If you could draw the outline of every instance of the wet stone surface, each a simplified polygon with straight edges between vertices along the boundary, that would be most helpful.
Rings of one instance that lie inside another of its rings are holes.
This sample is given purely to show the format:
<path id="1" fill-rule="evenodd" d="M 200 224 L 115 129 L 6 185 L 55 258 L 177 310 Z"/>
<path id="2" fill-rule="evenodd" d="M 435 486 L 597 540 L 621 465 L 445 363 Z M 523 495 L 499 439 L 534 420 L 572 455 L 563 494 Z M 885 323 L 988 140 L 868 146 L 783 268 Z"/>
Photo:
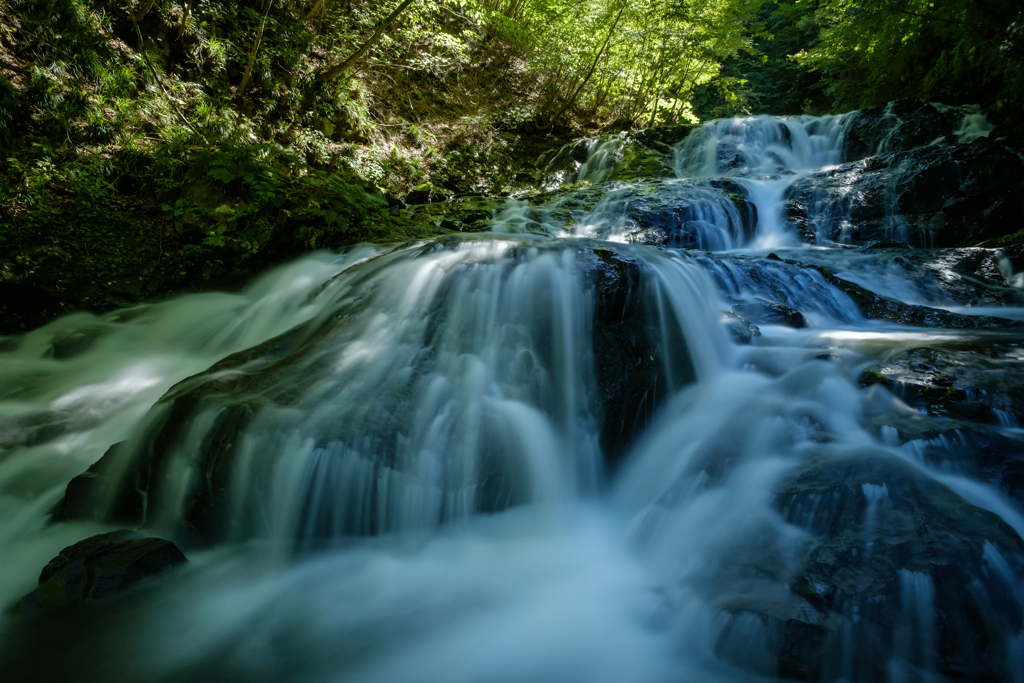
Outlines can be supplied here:
<path id="1" fill-rule="evenodd" d="M 332 373 L 334 337 L 342 337 L 363 304 L 359 301 L 312 326 L 308 325 L 222 360 L 213 367 L 172 387 L 150 412 L 145 425 L 131 441 L 112 446 L 103 458 L 68 484 L 65 496 L 54 511 L 53 521 L 95 520 L 131 525 L 159 522 L 161 509 L 176 508 L 181 491 L 173 484 L 173 474 L 184 456 L 190 458 L 197 472 L 185 493 L 181 523 L 171 531 L 190 543 L 205 545 L 223 540 L 228 530 L 230 478 L 246 430 L 280 409 L 291 409 L 322 373 Z M 694 375 L 677 322 L 660 320 L 661 313 L 650 306 L 646 267 L 632 255 L 604 246 L 577 253 L 581 278 L 594 292 L 592 348 L 580 352 L 593 354 L 602 428 L 598 437 L 607 462 L 613 467 L 652 419 L 669 391 L 692 382 Z M 362 427 L 367 432 L 379 432 L 378 467 L 395 467 L 396 433 L 403 429 L 400 410 L 393 411 L 393 420 Z M 486 512 L 519 504 L 504 488 L 478 487 L 476 504 Z M 318 437 L 325 442 L 344 437 L 346 425 L 340 424 Z M 501 482 L 506 475 L 500 469 L 479 474 L 482 481 Z M 666 343 L 676 355 L 670 372 L 664 362 Z M 354 535 L 377 533 L 362 528 L 345 530 Z M 200 440 L 190 443 L 196 429 L 202 429 Z M 438 333 L 436 326 L 429 327 L 428 334 Z M 413 401 L 411 387 L 404 398 Z"/>
<path id="2" fill-rule="evenodd" d="M 40 575 L 39 587 L 20 601 L 15 607 L 15 611 L 26 616 L 36 616 L 44 612 L 68 607 L 115 595 L 129 587 L 164 574 L 188 561 L 174 544 L 164 539 L 147 537 L 125 529 L 91 537 L 66 548 L 45 566 Z"/>
<path id="3" fill-rule="evenodd" d="M 1024 350 L 1018 343 L 1004 342 L 978 343 L 972 348 L 919 348 L 903 352 L 867 369 L 862 377 L 863 384 L 879 383 L 885 386 L 908 405 L 932 416 L 1009 427 L 1024 425 L 1024 383 L 1020 380 L 1024 367 Z"/>
<path id="4" fill-rule="evenodd" d="M 903 151 L 927 145 L 937 140 L 955 139 L 954 134 L 961 124 L 964 114 L 961 110 L 951 107 L 941 107 L 917 98 L 906 98 L 882 105 L 865 108 L 853 114 L 852 119 L 844 130 L 843 159 L 850 161 L 888 152 Z"/>
<path id="5" fill-rule="evenodd" d="M 809 531 L 814 542 L 801 568 L 790 582 L 791 589 L 825 615 L 811 631 L 823 644 L 819 659 L 807 659 L 797 651 L 791 660 L 783 649 L 779 669 L 801 674 L 799 680 L 833 680 L 843 673 L 843 651 L 853 647 L 873 654 L 857 659 L 857 679 L 886 679 L 888 659 L 895 653 L 918 665 L 933 666 L 941 675 L 976 680 L 1005 680 L 1011 673 L 995 663 L 1004 661 L 1010 635 L 1021 627 L 1021 615 L 1013 597 L 1012 577 L 1024 569 L 1024 541 L 993 513 L 973 506 L 899 458 L 866 453 L 834 459 L 830 457 L 803 470 L 778 496 L 778 506 L 788 521 Z M 916 652 L 902 645 L 898 635 L 900 628 L 935 629 L 931 645 Z M 787 623 L 785 629 L 808 629 L 805 623 Z M 928 623 L 913 623 L 918 613 L 927 615 Z M 1003 574 L 1002 566 L 1010 567 L 1011 574 Z"/>
<path id="6" fill-rule="evenodd" d="M 879 155 L 808 175 L 798 180 L 786 191 L 786 213 L 789 224 L 807 241 L 861 244 L 876 240 L 899 240 L 918 247 L 972 246 L 1018 232 L 1024 219 L 1024 163 L 1021 150 L 981 138 L 969 144 L 942 144 Z"/>

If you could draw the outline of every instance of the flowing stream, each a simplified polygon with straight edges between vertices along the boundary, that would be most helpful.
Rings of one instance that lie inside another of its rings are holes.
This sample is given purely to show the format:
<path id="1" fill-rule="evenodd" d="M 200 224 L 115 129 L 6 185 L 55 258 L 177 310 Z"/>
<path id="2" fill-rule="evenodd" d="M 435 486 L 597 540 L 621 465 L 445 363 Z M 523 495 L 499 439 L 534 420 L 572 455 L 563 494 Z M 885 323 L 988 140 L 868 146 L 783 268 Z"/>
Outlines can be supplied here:
<path id="1" fill-rule="evenodd" d="M 923 328 L 868 318 L 831 275 L 908 304 L 1022 320 L 1024 309 L 1010 305 L 973 310 L 947 294 L 942 277 L 907 279 L 886 253 L 802 243 L 784 215 L 787 188 L 805 175 L 842 164 L 846 116 L 715 120 L 675 147 L 676 180 L 603 184 L 597 204 L 566 213 L 571 192 L 541 208 L 511 199 L 487 234 L 396 248 L 360 246 L 341 254 L 317 253 L 267 273 L 241 293 L 192 295 L 99 315 L 76 313 L 0 345 L 0 601 L 7 607 L 34 588 L 42 565 L 72 542 L 125 525 L 178 542 L 190 564 L 105 604 L 43 624 L 4 617 L 0 641 L 17 680 L 127 680 L 632 682 L 777 680 L 939 681 L 945 624 L 967 619 L 984 636 L 993 680 L 1024 682 L 1021 556 L 1024 514 L 1012 495 L 952 456 L 969 430 L 910 433 L 922 416 L 885 388 L 858 383 L 863 369 L 909 349 L 1005 345 L 1011 352 L 985 368 L 1012 377 L 1020 331 Z M 128 481 L 135 463 L 158 457 L 159 477 L 133 491 L 135 522 L 117 520 L 119 499 L 97 497 L 92 520 L 50 521 L 69 483 L 119 442 L 117 475 Z M 888 555 L 896 517 L 937 528 L 960 515 L 980 515 L 969 562 L 935 549 Z M 676 225 L 687 237 L 670 249 L 634 243 L 649 188 L 686 207 Z M 815 597 L 807 558 L 845 534 L 860 539 L 830 567 L 846 597 L 825 607 Z M 1011 412 L 993 404 L 984 433 L 1016 444 L 1024 437 Z M 586 176 L 602 180 L 618 146 L 596 144 Z M 765 302 L 783 302 L 802 316 L 802 327 L 764 317 Z M 728 309 L 758 323 L 738 339 L 722 320 Z M 972 596 L 969 618 L 950 611 L 951 594 Z M 985 121 L 965 118 L 964 132 L 977 137 Z"/>

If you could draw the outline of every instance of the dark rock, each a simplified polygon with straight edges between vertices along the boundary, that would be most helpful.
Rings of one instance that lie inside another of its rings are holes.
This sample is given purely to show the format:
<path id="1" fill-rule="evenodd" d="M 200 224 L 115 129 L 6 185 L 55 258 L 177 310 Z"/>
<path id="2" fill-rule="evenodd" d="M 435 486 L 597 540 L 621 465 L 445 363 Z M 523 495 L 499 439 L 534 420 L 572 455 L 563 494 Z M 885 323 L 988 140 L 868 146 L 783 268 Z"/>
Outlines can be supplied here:
<path id="1" fill-rule="evenodd" d="M 732 311 L 722 311 L 722 317 L 721 321 L 728 331 L 731 337 L 735 342 L 743 344 L 750 344 L 754 338 L 761 335 L 759 328 L 748 320 L 738 315 Z"/>
<path id="2" fill-rule="evenodd" d="M 642 263 L 631 257 L 604 247 L 592 250 L 597 259 L 588 261 L 597 292 L 597 304 L 594 316 L 594 359 L 603 420 L 599 443 L 608 463 L 615 467 L 625 454 L 629 445 L 645 431 L 663 401 L 673 388 L 679 388 L 693 381 L 695 374 L 688 358 L 680 358 L 668 368 L 664 361 L 669 351 L 662 346 L 667 343 L 676 357 L 687 344 L 679 333 L 680 325 L 658 319 L 658 312 L 650 309 L 650 299 L 644 295 L 646 284 Z"/>
<path id="3" fill-rule="evenodd" d="M 912 305 L 877 295 L 861 286 L 835 276 L 826 268 L 817 266 L 810 266 L 787 260 L 786 263 L 816 270 L 823 275 L 826 281 L 841 290 L 856 303 L 866 318 L 887 320 L 898 324 L 921 327 L 961 329 L 1009 329 L 1024 326 L 1021 321 L 985 316 L 970 316 L 924 306 Z"/>
<path id="4" fill-rule="evenodd" d="M 422 184 L 413 188 L 406 196 L 404 200 L 405 203 L 411 205 L 423 204 L 428 202 L 432 196 L 437 194 L 434 188 L 429 184 Z"/>
<path id="5" fill-rule="evenodd" d="M 208 544 L 223 539 L 228 530 L 229 484 L 244 435 L 284 410 L 294 410 L 304 393 L 336 364 L 336 354 L 326 351 L 347 338 L 354 317 L 366 303 L 357 299 L 325 318 L 226 359 L 171 388 L 153 408 L 130 440 L 111 449 L 101 460 L 69 484 L 65 497 L 54 511 L 54 521 L 91 519 L 160 528 L 191 543 Z M 680 323 L 653 302 L 645 264 L 626 253 L 601 247 L 577 253 L 581 276 L 594 293 L 594 348 L 579 351 L 593 354 L 598 393 L 594 409 L 604 415 L 600 443 L 609 461 L 620 459 L 631 441 L 646 428 L 666 394 L 693 381 L 694 375 Z M 360 437 L 376 445 L 366 467 L 387 471 L 394 467 L 399 437 L 415 398 L 416 376 L 411 376 L 408 393 L 383 419 L 361 425 Z M 507 462 L 483 454 L 473 509 L 482 512 L 498 511 L 522 502 L 514 472 L 503 470 Z M 355 516 L 344 528 L 319 528 L 317 518 L 301 524 L 311 539 L 337 534 L 370 535 L 389 530 L 375 515 L 371 493 L 365 506 L 368 517 Z M 317 437 L 328 444 L 348 434 L 345 423 L 325 428 Z M 246 533 L 244 514 L 231 516 L 233 533 Z M 435 342 L 429 335 L 445 333 L 432 322 L 423 343 L 430 349 Z M 442 248 L 450 241 L 440 240 L 420 247 L 425 251 Z M 569 246 L 552 245 L 552 249 L 571 249 L 575 255 L 582 241 Z M 256 469 L 274 460 L 255 457 Z M 440 294 L 435 300 L 440 312 L 447 300 Z M 196 474 L 183 482 L 180 473 L 183 469 Z M 464 242 L 453 237 L 449 244 L 455 248 Z M 520 247 L 523 257 L 533 247 Z"/>
<path id="6" fill-rule="evenodd" d="M 942 247 L 971 246 L 1015 233 L 1024 223 L 1024 163 L 1021 150 L 980 139 L 974 143 L 965 145 L 936 145 L 882 155 L 812 174 L 797 181 L 787 190 L 786 203 L 788 220 L 807 241 L 824 240 L 845 243 L 862 243 L 897 239 L 913 246 Z"/>
<path id="7" fill-rule="evenodd" d="M 43 612 L 101 599 L 115 594 L 130 586 L 166 573 L 178 565 L 186 563 L 186 558 L 172 542 L 158 538 L 144 537 L 127 529 L 91 537 L 66 548 L 43 569 L 39 581 L 39 587 L 20 601 L 15 609 L 24 615 L 33 616 Z"/>
<path id="8" fill-rule="evenodd" d="M 963 120 L 964 113 L 961 109 L 949 107 L 939 107 L 916 97 L 892 101 L 886 105 L 870 107 L 851 114 L 852 119 L 846 126 L 843 137 L 843 158 L 849 161 L 889 152 L 909 150 L 926 145 L 938 139 L 953 135 Z"/>
<path id="9" fill-rule="evenodd" d="M 761 324 L 779 324 L 798 329 L 806 327 L 806 321 L 802 313 L 788 306 L 760 299 L 753 302 L 736 303 L 731 307 L 735 313 Z"/>
<path id="10" fill-rule="evenodd" d="M 65 494 L 51 515 L 51 522 L 59 522 L 99 517 L 113 523 L 135 524 L 143 520 L 146 501 L 144 491 L 135 487 L 139 483 L 140 475 L 129 455 L 125 443 L 121 442 L 110 447 L 102 458 L 68 483 Z M 130 482 L 128 486 L 121 485 L 124 480 Z"/>
<path id="11" fill-rule="evenodd" d="M 1004 426 L 1017 426 L 1024 423 L 1024 384 L 1020 380 L 1024 359 L 1024 350 L 1016 344 L 994 342 L 990 344 L 978 344 L 977 348 L 920 348 L 906 351 L 867 369 L 861 382 L 865 384 L 880 383 L 909 405 L 932 416 Z"/>
<path id="12" fill-rule="evenodd" d="M 809 672 L 802 680 L 885 680 L 888 663 L 893 655 L 908 659 L 911 665 L 928 666 L 927 662 L 913 660 L 919 653 L 902 651 L 898 635 L 901 628 L 929 626 L 911 623 L 917 610 L 934 614 L 934 663 L 937 673 L 955 680 L 1009 681 L 1010 672 L 1005 670 L 1012 635 L 1022 627 L 1020 607 L 1013 595 L 1012 576 L 1020 576 L 1024 566 L 1024 542 L 996 515 L 972 506 L 916 468 L 898 458 L 875 452 L 826 458 L 806 467 L 778 495 L 778 506 L 788 521 L 811 532 L 816 542 L 790 584 L 792 591 L 828 617 L 823 624 L 828 632 L 822 650 L 791 651 L 780 657 L 780 668 Z M 859 659 L 844 662 L 843 652 L 859 651 Z"/>

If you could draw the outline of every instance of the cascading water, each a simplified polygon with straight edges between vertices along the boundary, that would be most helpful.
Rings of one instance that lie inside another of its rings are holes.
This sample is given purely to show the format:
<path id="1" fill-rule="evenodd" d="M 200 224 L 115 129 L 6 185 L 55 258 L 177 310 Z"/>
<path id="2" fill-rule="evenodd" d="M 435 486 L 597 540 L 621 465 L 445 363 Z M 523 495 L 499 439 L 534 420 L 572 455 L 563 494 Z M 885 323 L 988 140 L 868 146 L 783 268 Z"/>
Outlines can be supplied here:
<path id="1" fill-rule="evenodd" d="M 40 568 L 65 545 L 123 525 L 175 540 L 191 564 L 122 596 L 53 618 L 5 616 L 0 634 L 0 665 L 17 679 L 143 680 L 544 681 L 940 681 L 951 675 L 1024 682 L 1022 492 L 981 454 L 1021 442 L 1024 432 L 993 411 L 1011 414 L 1019 332 L 1006 323 L 975 331 L 963 313 L 982 296 L 986 314 L 1020 319 L 1024 303 L 1006 258 L 1004 283 L 979 292 L 977 278 L 953 276 L 964 260 L 992 257 L 967 251 L 891 258 L 886 252 L 799 246 L 799 233 L 783 218 L 787 191 L 798 180 L 844 161 L 849 116 L 715 121 L 692 133 L 675 151 L 676 179 L 609 183 L 561 193 L 540 204 L 511 199 L 490 234 L 389 249 L 360 247 L 341 255 L 316 254 L 265 275 L 242 294 L 190 296 L 99 316 L 72 315 L 0 346 L 0 557 L 0 602 L 10 606 L 34 587 Z M 951 353 L 951 369 L 983 347 L 988 355 L 977 371 L 1002 403 L 985 394 L 983 414 L 923 415 L 912 407 L 917 384 L 863 386 L 863 368 L 914 353 Z M 911 328 L 873 314 L 859 287 L 906 320 L 946 320 L 948 329 Z M 596 158 L 573 168 L 606 175 L 609 164 Z"/>

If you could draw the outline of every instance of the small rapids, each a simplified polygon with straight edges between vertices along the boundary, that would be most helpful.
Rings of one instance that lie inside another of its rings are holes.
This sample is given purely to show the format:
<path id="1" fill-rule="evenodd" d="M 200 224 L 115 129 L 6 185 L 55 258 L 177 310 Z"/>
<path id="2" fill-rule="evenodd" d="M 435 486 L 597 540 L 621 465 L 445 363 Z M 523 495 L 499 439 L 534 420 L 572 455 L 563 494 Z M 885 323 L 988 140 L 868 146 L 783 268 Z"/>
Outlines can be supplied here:
<path id="1" fill-rule="evenodd" d="M 543 202 L 510 199 L 486 234 L 311 255 L 265 274 L 241 293 L 192 295 L 97 315 L 76 313 L 22 336 L 0 340 L 0 602 L 8 609 L 35 588 L 40 569 L 66 545 L 124 527 L 177 542 L 189 564 L 116 596 L 51 616 L 4 615 L 0 624 L 0 667 L 16 680 L 118 680 L 634 682 L 795 680 L 925 682 L 967 679 L 1024 682 L 1024 478 L 1024 432 L 1017 420 L 1024 297 L 1012 264 L 981 250 L 873 250 L 829 240 L 807 245 L 785 212 L 797 182 L 859 159 L 849 137 L 856 117 L 716 120 L 694 131 L 673 150 L 674 179 L 611 181 L 623 140 L 593 141 L 580 161 L 566 151 L 545 169 L 554 189 Z M 967 144 L 991 129 L 966 107 L 952 124 Z M 939 409 L 927 381 L 956 399 Z M 819 214 L 831 236 L 846 216 Z M 975 274 L 981 262 L 1002 285 L 986 285 Z M 891 135 L 862 155 L 886 154 Z M 557 190 L 570 175 L 591 185 Z"/>

